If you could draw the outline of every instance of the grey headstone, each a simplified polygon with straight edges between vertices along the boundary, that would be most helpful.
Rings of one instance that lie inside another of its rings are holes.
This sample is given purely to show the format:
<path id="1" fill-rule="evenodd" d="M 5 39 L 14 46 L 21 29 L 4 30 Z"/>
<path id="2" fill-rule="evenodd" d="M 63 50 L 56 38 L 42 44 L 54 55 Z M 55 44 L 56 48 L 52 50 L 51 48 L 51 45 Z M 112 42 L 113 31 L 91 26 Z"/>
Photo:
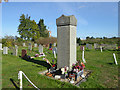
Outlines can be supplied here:
<path id="1" fill-rule="evenodd" d="M 88 49 L 92 49 L 92 44 L 86 44 L 86 48 Z"/>
<path id="2" fill-rule="evenodd" d="M 39 53 L 43 53 L 43 46 L 41 45 L 39 45 Z"/>
<path id="3" fill-rule="evenodd" d="M 54 47 L 52 51 L 54 54 L 54 50 L 57 55 L 57 47 Z"/>
<path id="4" fill-rule="evenodd" d="M 18 47 L 15 47 L 13 50 L 13 55 L 16 56 L 18 55 Z"/>
<path id="5" fill-rule="evenodd" d="M 3 54 L 8 54 L 8 47 L 3 47 Z"/>
<path id="6" fill-rule="evenodd" d="M 57 30 L 57 50 L 58 48 L 57 53 L 57 68 L 59 68 L 67 66 L 68 66 L 70 70 L 72 66 L 72 64 L 76 62 L 76 29 L 77 21 L 74 15 L 68 16 L 62 15 L 62 16 L 57 19 L 56 18 Z"/>
<path id="7" fill-rule="evenodd" d="M 28 50 L 32 50 L 32 45 L 33 44 L 29 43 Z"/>

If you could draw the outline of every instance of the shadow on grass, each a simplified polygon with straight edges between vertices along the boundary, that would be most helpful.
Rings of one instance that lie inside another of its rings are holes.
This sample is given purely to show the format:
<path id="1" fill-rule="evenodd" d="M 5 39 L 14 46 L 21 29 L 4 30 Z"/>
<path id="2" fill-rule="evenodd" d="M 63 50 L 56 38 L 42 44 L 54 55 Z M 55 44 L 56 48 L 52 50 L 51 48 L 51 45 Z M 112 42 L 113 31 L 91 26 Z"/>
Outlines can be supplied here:
<path id="1" fill-rule="evenodd" d="M 112 65 L 115 63 L 108 63 L 106 64 Z"/>
<path id="2" fill-rule="evenodd" d="M 41 65 L 45 67 L 47 67 L 48 70 L 51 66 L 50 67 L 50 63 L 49 65 L 46 61 L 42 61 L 29 58 L 31 57 L 25 56 L 25 57 L 21 59 L 25 60 L 29 62 L 32 62 L 36 64 Z"/>
<path id="3" fill-rule="evenodd" d="M 21 89 L 16 85 L 14 80 L 11 78 L 10 79 L 10 80 L 13 84 L 15 86 L 16 90 L 17 90 Z"/>

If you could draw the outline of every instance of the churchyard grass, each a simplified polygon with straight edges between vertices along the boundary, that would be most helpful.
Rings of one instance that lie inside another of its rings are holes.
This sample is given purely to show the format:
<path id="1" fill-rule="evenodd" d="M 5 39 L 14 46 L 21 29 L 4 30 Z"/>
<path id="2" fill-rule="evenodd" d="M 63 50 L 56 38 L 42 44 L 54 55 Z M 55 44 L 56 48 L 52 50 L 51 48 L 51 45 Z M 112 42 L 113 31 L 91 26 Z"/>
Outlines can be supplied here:
<path id="1" fill-rule="evenodd" d="M 38 72 L 46 70 L 48 68 L 41 65 L 38 63 L 36 63 L 24 60 L 19 57 L 19 54 L 21 57 L 21 51 L 22 49 L 26 49 L 29 56 L 33 56 L 38 53 L 38 47 L 34 47 L 33 50 L 34 51 L 28 51 L 28 47 L 18 47 L 18 56 L 15 56 L 11 55 L 12 51 L 10 49 L 8 55 L 2 55 L 2 87 L 5 88 L 15 88 L 11 81 L 12 79 L 19 88 L 18 71 L 23 71 L 34 84 L 40 88 L 79 88 L 68 83 L 62 82 L 48 78 L 45 76 L 38 74 Z M 89 50 L 85 51 L 85 59 L 87 63 L 84 65 L 86 66 L 85 69 L 90 70 L 92 70 L 92 72 L 88 78 L 86 82 L 83 82 L 80 84 L 80 88 L 116 88 L 118 85 L 118 66 L 114 64 L 113 52 L 114 53 L 115 53 L 118 61 L 118 54 L 117 56 L 118 51 L 110 51 L 106 50 L 102 52 L 99 51 L 101 50 L 96 50 L 96 51 L 92 49 L 93 50 Z M 55 61 L 55 63 L 57 59 L 55 59 L 52 53 L 52 50 L 47 50 L 49 49 L 44 48 L 43 52 L 45 53 L 47 59 L 48 59 L 51 63 L 53 58 Z M 23 77 L 23 87 L 26 88 L 33 88 L 33 86 Z M 82 60 L 82 50 L 81 52 L 78 46 L 77 51 L 77 60 L 83 61 Z M 37 62 L 41 61 L 45 61 L 42 59 L 44 58 L 38 57 L 33 60 L 37 60 Z"/>

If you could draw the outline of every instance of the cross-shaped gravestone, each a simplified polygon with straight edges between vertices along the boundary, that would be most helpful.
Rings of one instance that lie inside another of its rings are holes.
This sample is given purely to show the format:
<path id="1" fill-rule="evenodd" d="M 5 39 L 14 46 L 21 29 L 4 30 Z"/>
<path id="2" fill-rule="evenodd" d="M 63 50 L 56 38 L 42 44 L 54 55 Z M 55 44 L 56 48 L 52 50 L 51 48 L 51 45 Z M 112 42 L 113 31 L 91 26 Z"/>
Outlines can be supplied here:
<path id="1" fill-rule="evenodd" d="M 40 54 L 43 53 L 43 46 L 41 45 L 39 45 L 39 52 Z"/>

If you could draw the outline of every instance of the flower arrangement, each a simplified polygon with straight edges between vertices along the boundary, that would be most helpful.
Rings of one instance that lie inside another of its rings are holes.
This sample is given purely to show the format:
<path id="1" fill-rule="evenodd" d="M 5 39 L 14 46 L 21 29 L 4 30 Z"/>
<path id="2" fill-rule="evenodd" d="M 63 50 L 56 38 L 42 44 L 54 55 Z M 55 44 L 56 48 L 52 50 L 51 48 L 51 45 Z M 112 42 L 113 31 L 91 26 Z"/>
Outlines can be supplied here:
<path id="1" fill-rule="evenodd" d="M 82 63 L 77 62 L 77 63 L 72 65 L 73 72 L 78 73 L 78 72 L 83 70 L 85 67 L 85 65 L 81 62 Z"/>

